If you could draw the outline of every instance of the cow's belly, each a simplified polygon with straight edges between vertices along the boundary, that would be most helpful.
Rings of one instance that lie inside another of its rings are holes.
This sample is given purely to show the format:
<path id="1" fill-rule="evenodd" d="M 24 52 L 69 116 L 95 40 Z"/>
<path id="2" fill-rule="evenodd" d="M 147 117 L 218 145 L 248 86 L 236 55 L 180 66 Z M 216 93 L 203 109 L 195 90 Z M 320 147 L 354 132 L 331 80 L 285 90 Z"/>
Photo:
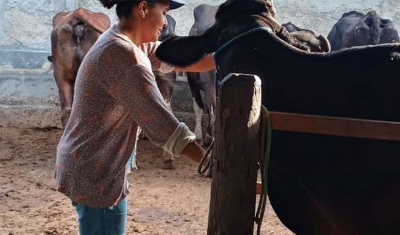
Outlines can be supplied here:
<path id="1" fill-rule="evenodd" d="M 400 218 L 398 214 L 400 207 L 400 169 L 400 159 L 397 155 L 400 151 L 400 142 L 360 139 L 308 134 L 281 132 L 274 131 L 272 136 L 273 142 L 269 170 L 268 186 L 271 203 L 277 214 L 284 224 L 298 234 L 400 234 Z"/>

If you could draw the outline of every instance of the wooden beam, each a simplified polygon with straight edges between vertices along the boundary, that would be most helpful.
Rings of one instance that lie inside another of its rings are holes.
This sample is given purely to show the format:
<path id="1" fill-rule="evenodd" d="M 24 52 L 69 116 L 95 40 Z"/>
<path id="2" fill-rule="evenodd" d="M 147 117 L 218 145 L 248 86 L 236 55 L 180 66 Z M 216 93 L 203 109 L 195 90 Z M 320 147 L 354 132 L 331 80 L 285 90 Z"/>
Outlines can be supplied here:
<path id="1" fill-rule="evenodd" d="M 270 112 L 271 124 L 273 130 L 289 131 L 296 132 L 310 133 L 341 136 L 362 138 L 388 140 L 400 141 L 400 122 L 394 122 L 371 120 L 348 118 L 312 115 L 277 112 Z"/>

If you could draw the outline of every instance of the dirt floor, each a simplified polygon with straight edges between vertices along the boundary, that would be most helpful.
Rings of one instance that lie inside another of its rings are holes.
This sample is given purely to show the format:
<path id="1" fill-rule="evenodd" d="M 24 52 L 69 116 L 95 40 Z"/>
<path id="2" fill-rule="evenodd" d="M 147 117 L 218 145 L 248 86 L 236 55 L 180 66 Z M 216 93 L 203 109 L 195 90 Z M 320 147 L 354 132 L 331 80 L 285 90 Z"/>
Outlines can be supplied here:
<path id="1" fill-rule="evenodd" d="M 0 127 L 0 235 L 78 234 L 76 216 L 68 198 L 55 191 L 54 187 L 53 170 L 56 146 L 61 133 L 61 129 L 24 129 L 13 127 Z M 185 159 L 176 159 L 177 170 L 162 170 L 162 151 L 147 140 L 140 140 L 138 148 L 138 162 L 139 170 L 134 171 L 129 177 L 131 183 L 131 192 L 129 196 L 129 207 L 127 227 L 127 234 L 162 235 L 198 235 L 207 233 L 207 227 L 211 179 L 200 177 L 196 174 L 197 165 Z M 282 225 L 268 203 L 262 227 L 262 234 L 286 235 L 293 234 Z"/>

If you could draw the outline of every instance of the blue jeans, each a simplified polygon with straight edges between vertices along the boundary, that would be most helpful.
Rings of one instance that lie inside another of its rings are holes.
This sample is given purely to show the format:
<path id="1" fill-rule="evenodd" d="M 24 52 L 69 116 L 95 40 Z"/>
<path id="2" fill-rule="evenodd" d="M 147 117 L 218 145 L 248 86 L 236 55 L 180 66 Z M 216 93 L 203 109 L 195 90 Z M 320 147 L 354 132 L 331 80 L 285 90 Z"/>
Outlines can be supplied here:
<path id="1" fill-rule="evenodd" d="M 125 235 L 125 230 L 127 215 L 127 198 L 125 198 L 116 205 L 108 208 L 95 208 L 76 203 L 74 202 L 72 203 L 76 210 L 78 214 L 78 218 L 80 235 Z"/>
<path id="2" fill-rule="evenodd" d="M 138 169 L 136 163 L 136 153 L 135 149 L 134 149 L 131 154 L 131 156 L 128 161 L 127 166 L 128 169 L 127 170 L 128 173 L 131 173 L 134 169 Z"/>

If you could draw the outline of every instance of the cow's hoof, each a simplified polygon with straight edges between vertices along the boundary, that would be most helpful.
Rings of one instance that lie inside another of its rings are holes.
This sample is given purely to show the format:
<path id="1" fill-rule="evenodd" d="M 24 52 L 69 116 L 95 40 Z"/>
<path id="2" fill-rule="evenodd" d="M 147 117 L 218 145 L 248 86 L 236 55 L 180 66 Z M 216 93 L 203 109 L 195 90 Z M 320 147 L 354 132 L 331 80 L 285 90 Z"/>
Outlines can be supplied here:
<path id="1" fill-rule="evenodd" d="M 162 168 L 168 170 L 175 170 L 176 168 L 175 163 L 174 165 L 174 160 L 170 159 L 165 159 L 163 160 L 163 164 Z"/>

